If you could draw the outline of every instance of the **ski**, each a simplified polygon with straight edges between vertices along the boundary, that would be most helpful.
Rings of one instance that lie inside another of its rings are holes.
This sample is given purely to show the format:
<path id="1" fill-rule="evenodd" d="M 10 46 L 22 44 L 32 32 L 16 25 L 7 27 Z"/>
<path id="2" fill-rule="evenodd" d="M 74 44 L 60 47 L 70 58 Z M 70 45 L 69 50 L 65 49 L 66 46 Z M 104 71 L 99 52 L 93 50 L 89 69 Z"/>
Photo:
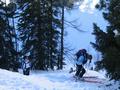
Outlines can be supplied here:
<path id="1" fill-rule="evenodd" d="M 103 84 L 103 80 L 97 77 L 93 76 L 85 76 L 81 78 L 79 78 L 75 76 L 72 77 L 75 79 L 75 83 L 76 82 L 80 81 L 83 82 L 96 83 Z"/>

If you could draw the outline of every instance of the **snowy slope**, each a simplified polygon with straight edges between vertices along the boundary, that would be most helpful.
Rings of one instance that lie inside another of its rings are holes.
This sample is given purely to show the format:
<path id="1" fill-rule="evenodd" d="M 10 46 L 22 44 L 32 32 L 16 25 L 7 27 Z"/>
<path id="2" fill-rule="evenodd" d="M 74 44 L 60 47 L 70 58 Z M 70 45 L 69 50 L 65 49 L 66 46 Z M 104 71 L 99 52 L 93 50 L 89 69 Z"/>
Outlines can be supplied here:
<path id="1" fill-rule="evenodd" d="M 32 84 L 34 83 L 29 83 L 31 82 L 24 80 L 28 77 L 22 75 L 22 74 L 12 72 L 5 70 L 0 69 L 0 90 L 39 90 L 39 88 L 35 85 Z"/>
<path id="2" fill-rule="evenodd" d="M 0 90 L 114 90 L 114 87 L 109 84 L 107 80 L 104 81 L 104 84 L 98 83 L 93 83 L 78 81 L 80 82 L 75 82 L 73 78 L 72 79 L 73 74 L 69 74 L 68 71 L 64 70 L 65 71 L 32 71 L 30 76 L 25 76 L 19 73 L 17 73 L 1 69 L 0 70 Z M 85 75 L 86 76 L 97 76 L 102 79 L 104 78 L 105 79 L 102 75 L 95 71 L 89 71 L 89 69 Z M 107 87 L 105 86 L 108 85 Z"/>

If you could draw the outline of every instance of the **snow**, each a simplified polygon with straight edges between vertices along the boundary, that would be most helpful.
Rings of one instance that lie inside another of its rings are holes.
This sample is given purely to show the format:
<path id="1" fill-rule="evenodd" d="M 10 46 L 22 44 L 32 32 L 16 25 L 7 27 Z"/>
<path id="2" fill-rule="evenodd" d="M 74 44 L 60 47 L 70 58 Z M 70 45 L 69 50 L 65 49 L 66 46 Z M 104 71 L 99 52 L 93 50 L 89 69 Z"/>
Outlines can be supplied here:
<path id="1" fill-rule="evenodd" d="M 120 85 L 117 83 L 116 85 L 115 82 L 111 81 L 111 82 L 109 81 L 101 74 L 99 72 L 88 70 L 87 71 L 85 74 L 85 76 L 96 76 L 102 80 L 104 80 L 103 82 L 105 83 L 93 83 L 80 81 L 76 82 L 75 81 L 73 77 L 74 73 L 72 73 L 70 74 L 68 70 L 64 70 L 48 71 L 43 71 L 35 70 L 30 72 L 32 73 L 28 76 L 26 76 L 22 74 L 22 70 L 21 69 L 19 73 L 18 73 L 5 70 L 1 69 L 0 70 L 0 90 L 113 90 Z M 111 83 L 115 84 L 112 86 Z"/>

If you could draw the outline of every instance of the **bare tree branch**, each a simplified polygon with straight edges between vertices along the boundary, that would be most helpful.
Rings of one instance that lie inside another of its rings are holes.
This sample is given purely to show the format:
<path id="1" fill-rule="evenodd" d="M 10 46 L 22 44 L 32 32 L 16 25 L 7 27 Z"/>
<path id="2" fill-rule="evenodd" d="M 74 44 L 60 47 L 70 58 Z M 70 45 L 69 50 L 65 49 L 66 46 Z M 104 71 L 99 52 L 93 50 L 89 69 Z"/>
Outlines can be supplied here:
<path id="1" fill-rule="evenodd" d="M 81 26 L 79 25 L 72 24 L 75 22 L 73 22 L 74 20 L 75 21 L 74 19 L 71 23 L 70 21 L 64 20 L 66 25 L 67 25 L 76 30 L 80 32 L 87 32 L 83 30 L 82 31 L 79 27 Z"/>

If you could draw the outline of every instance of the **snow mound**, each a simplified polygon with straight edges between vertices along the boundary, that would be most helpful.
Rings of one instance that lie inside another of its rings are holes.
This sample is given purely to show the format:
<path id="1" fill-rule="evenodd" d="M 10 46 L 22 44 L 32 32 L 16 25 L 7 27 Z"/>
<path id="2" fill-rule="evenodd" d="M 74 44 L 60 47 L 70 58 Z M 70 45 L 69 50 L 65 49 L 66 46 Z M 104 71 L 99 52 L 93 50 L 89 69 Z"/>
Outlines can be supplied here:
<path id="1" fill-rule="evenodd" d="M 39 87 L 35 85 L 34 85 L 31 83 L 25 80 L 25 78 L 26 78 L 28 77 L 21 74 L 9 71 L 0 69 L 0 90 L 39 90 Z"/>

